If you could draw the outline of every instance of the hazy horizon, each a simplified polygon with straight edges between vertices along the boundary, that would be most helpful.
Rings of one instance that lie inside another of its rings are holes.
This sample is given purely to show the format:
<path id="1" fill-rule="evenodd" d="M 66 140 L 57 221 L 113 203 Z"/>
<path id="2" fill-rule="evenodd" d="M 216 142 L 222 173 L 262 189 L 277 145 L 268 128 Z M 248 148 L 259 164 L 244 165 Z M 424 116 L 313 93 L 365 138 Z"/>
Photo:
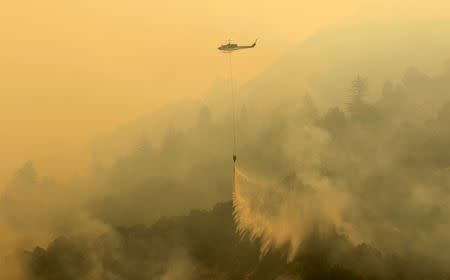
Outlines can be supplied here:
<path id="1" fill-rule="evenodd" d="M 0 81 L 4 101 L 0 103 L 1 125 L 0 153 L 3 157 L 0 166 L 0 182 L 8 181 L 12 172 L 28 160 L 35 161 L 42 173 L 63 179 L 84 171 L 89 164 L 89 143 L 97 136 L 111 131 L 119 125 L 133 120 L 167 104 L 183 98 L 199 98 L 218 80 L 227 79 L 227 61 L 216 49 L 218 45 L 230 39 L 240 43 L 250 43 L 257 37 L 261 39 L 258 48 L 236 59 L 236 81 L 242 84 L 263 72 L 288 51 L 320 29 L 335 25 L 355 24 L 359 22 L 446 19 L 449 5 L 444 1 L 425 3 L 419 1 L 410 3 L 406 12 L 401 1 L 382 3 L 375 1 L 322 1 L 311 3 L 288 1 L 281 4 L 270 1 L 215 1 L 206 3 L 194 2 L 138 1 L 124 2 L 96 0 L 72 2 L 48 1 L 36 3 L 22 1 L 5 4 L 1 12 L 2 43 L 0 47 L 2 62 Z"/>

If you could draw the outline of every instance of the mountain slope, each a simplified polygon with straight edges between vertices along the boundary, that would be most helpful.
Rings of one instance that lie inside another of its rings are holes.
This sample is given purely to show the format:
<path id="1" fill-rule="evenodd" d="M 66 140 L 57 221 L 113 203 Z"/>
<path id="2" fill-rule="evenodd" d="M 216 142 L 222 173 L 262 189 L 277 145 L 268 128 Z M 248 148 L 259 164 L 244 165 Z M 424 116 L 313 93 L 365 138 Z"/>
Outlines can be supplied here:
<path id="1" fill-rule="evenodd" d="M 265 115 L 267 111 L 283 104 L 297 101 L 306 94 L 310 95 L 322 110 L 332 106 L 344 106 L 348 100 L 350 82 L 359 74 L 369 81 L 369 98 L 373 99 L 380 94 L 385 82 L 389 80 L 401 84 L 406 70 L 412 67 L 433 75 L 449 67 L 445 63 L 450 57 L 450 22 L 415 22 L 404 22 L 362 23 L 358 25 L 330 27 L 314 34 L 292 49 L 256 78 L 240 86 L 237 93 L 238 115 L 244 107 L 255 118 Z M 228 81 L 223 81 L 215 84 L 202 100 L 187 100 L 165 106 L 159 110 L 121 127 L 111 134 L 98 138 L 92 146 L 96 160 L 108 162 L 129 151 L 131 143 L 138 143 L 144 134 L 158 146 L 162 135 L 167 132 L 167 127 L 186 129 L 196 123 L 198 112 L 206 106 L 212 114 L 213 119 L 231 118 L 231 100 Z M 259 47 L 264 47 L 263 41 Z"/>
<path id="2" fill-rule="evenodd" d="M 432 260 L 409 256 L 385 255 L 365 244 L 355 246 L 348 242 L 345 237 L 334 234 L 326 238 L 313 235 L 303 244 L 300 254 L 291 262 L 286 262 L 285 250 L 275 250 L 264 256 L 260 256 L 257 242 L 252 244 L 237 235 L 233 224 L 231 203 L 218 204 L 210 211 L 193 210 L 188 216 L 162 218 L 150 227 L 142 226 L 119 228 L 95 240 L 89 240 L 63 237 L 56 240 L 45 249 L 37 248 L 33 251 L 22 254 L 22 260 L 29 273 L 30 279 L 54 280 L 79 279 L 229 279 L 299 279 L 310 280 L 325 279 L 329 280 L 340 279 L 448 279 L 443 269 L 434 265 Z"/>

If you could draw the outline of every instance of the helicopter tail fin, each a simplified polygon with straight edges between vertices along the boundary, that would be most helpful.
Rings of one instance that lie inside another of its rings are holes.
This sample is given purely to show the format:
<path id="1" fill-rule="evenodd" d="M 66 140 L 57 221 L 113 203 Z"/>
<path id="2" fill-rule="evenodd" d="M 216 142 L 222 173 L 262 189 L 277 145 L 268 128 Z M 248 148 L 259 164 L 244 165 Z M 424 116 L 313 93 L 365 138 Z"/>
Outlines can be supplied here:
<path id="1" fill-rule="evenodd" d="M 258 40 L 258 37 L 253 44 L 252 43 L 251 47 L 255 47 Z"/>

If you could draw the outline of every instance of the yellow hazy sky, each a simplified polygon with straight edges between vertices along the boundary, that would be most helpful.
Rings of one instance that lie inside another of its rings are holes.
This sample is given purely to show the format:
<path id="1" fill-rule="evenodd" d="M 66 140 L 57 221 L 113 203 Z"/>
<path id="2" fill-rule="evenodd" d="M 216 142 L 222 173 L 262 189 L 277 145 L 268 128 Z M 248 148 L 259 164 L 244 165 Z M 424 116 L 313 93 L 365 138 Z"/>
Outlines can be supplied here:
<path id="1" fill-rule="evenodd" d="M 210 1 L 160 0 L 40 0 L 3 1 L 0 10 L 0 146 L 0 182 L 4 182 L 11 172 L 28 159 L 33 159 L 44 174 L 69 175 L 88 162 L 87 144 L 96 135 L 112 130 L 117 125 L 131 120 L 169 102 L 185 97 L 199 96 L 217 80 L 226 78 L 226 60 L 215 48 L 230 38 L 240 43 L 250 43 L 257 37 L 261 39 L 258 48 L 241 56 L 236 69 L 239 82 L 245 82 L 267 68 L 281 55 L 310 34 L 325 26 L 367 19 L 382 19 L 447 17 L 450 6 L 444 1 L 371 1 L 352 0 L 330 1 L 321 0 L 311 1 L 288 0 L 284 1 L 246 0 Z"/>

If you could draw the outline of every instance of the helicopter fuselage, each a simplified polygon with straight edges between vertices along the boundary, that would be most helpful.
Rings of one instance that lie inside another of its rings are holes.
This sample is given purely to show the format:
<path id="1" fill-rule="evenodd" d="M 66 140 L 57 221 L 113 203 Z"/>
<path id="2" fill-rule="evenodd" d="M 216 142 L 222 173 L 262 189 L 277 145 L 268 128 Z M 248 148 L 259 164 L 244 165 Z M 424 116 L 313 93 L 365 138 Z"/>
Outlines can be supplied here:
<path id="1" fill-rule="evenodd" d="M 223 52 L 231 52 L 236 51 L 241 49 L 254 48 L 256 45 L 256 40 L 252 45 L 244 46 L 240 46 L 237 44 L 230 43 L 223 45 L 222 45 L 217 49 Z"/>

